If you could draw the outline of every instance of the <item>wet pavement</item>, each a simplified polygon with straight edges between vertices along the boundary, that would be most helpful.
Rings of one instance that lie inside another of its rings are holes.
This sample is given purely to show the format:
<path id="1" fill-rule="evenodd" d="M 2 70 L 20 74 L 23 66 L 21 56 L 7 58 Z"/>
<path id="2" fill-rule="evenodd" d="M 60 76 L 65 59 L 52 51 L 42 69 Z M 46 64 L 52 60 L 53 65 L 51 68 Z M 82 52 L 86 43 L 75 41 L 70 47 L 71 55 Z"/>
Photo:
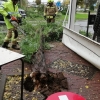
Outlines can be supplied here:
<path id="1" fill-rule="evenodd" d="M 78 20 L 74 23 L 77 25 L 79 25 L 80 30 L 86 32 L 87 30 L 87 20 L 82 20 L 84 21 Z M 94 33 L 93 26 L 94 25 L 89 25 L 88 32 L 92 34 Z"/>
<path id="2" fill-rule="evenodd" d="M 99 70 L 94 66 L 84 59 L 82 58 L 74 52 L 68 48 L 63 44 L 60 42 L 52 42 L 54 43 L 50 43 L 55 46 L 53 47 L 49 50 L 45 50 L 45 57 L 47 66 L 50 71 L 55 73 L 56 72 L 61 72 L 61 70 L 64 74 L 66 78 L 67 76 L 68 86 L 68 91 L 76 93 L 81 95 L 85 98 L 87 99 L 85 100 L 100 100 L 100 70 Z M 3 66 L 2 69 L 2 74 L 12 75 L 13 74 L 20 73 L 21 69 L 20 71 L 21 66 L 21 62 L 19 60 L 14 62 L 13 62 Z M 32 68 L 31 64 L 25 63 L 25 73 L 30 73 L 31 71 L 31 66 Z M 67 71 L 69 70 L 64 71 L 58 68 L 57 66 L 61 67 L 66 66 L 68 65 L 69 62 L 69 64 L 68 68 L 72 67 L 71 68 L 71 70 Z M 85 73 L 82 77 L 82 73 L 87 72 L 92 74 L 88 74 L 92 76 L 91 78 L 84 77 Z M 79 74 L 75 74 L 76 71 L 78 72 L 81 71 Z M 52 65 L 55 64 L 54 66 L 55 67 L 51 67 L 51 65 Z M 88 70 L 88 71 L 86 70 L 87 68 Z M 81 68 L 80 70 L 78 69 Z M 56 64 L 54 63 L 58 63 Z M 76 68 L 77 70 L 75 70 Z"/>

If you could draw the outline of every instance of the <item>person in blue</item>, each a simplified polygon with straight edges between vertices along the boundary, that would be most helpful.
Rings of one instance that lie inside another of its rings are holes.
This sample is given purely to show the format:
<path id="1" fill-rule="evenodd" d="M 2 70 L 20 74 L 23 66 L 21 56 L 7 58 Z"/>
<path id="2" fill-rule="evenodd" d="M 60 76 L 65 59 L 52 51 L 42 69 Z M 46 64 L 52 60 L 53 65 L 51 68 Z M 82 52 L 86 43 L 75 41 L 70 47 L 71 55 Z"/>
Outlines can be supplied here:
<path id="1" fill-rule="evenodd" d="M 60 0 L 58 0 L 56 3 L 57 8 L 60 10 L 61 4 Z"/>

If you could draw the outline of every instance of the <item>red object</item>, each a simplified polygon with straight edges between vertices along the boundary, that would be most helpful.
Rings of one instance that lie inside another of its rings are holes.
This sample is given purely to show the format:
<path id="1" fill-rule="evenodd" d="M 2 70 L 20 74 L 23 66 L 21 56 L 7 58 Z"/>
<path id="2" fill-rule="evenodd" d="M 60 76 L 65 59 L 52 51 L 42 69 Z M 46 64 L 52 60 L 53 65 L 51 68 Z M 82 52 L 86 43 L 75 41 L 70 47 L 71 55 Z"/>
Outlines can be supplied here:
<path id="1" fill-rule="evenodd" d="M 70 92 L 57 92 L 59 93 L 55 93 L 49 96 L 46 100 L 87 100 L 85 98 L 77 94 Z"/>
<path id="2" fill-rule="evenodd" d="M 18 21 L 16 17 L 12 16 L 11 17 L 11 21 L 16 21 L 17 22 Z"/>

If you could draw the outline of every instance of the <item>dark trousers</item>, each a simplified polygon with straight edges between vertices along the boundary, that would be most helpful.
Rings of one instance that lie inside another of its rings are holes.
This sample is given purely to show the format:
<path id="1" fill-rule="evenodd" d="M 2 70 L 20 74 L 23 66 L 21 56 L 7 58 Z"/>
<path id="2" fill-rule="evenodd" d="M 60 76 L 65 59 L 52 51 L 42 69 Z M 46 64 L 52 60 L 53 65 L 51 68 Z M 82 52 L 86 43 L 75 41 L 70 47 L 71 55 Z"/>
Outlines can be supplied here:
<path id="1" fill-rule="evenodd" d="M 55 19 L 53 18 L 47 18 L 47 23 L 54 23 L 55 21 Z"/>

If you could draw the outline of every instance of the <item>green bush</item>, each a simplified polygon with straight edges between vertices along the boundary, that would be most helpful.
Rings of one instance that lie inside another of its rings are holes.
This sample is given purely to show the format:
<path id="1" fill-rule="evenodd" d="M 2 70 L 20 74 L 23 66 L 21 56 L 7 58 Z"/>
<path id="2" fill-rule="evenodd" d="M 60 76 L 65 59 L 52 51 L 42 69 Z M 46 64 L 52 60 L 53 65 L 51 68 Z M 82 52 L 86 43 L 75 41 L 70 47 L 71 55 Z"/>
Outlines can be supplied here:
<path id="1" fill-rule="evenodd" d="M 41 33 L 45 38 L 45 43 L 43 44 L 45 48 L 43 49 L 50 49 L 49 45 L 48 47 L 48 42 L 55 41 L 59 41 L 62 37 L 62 33 L 63 29 L 62 26 L 55 24 L 48 24 L 50 25 L 43 24 L 41 23 L 34 26 L 33 25 L 26 22 L 24 22 L 24 24 L 23 29 L 24 27 L 27 33 L 25 37 L 25 38 L 22 39 L 20 43 L 21 52 L 25 55 L 24 61 L 25 60 L 27 62 L 31 63 L 31 58 L 33 53 L 37 52 L 38 48 L 39 49 L 41 41 Z"/>
<path id="2" fill-rule="evenodd" d="M 5 37 L 5 33 L 0 33 L 0 44 L 1 46 L 3 42 Z"/>
<path id="3" fill-rule="evenodd" d="M 81 31 L 80 29 L 79 33 L 85 36 L 87 36 L 87 35 L 86 31 Z M 88 33 L 88 37 L 91 38 L 92 34 L 91 36 L 91 33 Z"/>
<path id="4" fill-rule="evenodd" d="M 64 9 L 60 12 L 64 15 L 66 15 L 66 14 L 68 7 L 69 6 L 62 6 L 63 8 Z"/>
<path id="5" fill-rule="evenodd" d="M 63 27 L 57 24 L 49 24 L 51 25 L 47 27 L 49 27 L 48 35 L 45 40 L 48 42 L 55 41 L 60 41 L 62 37 L 63 31 Z"/>

